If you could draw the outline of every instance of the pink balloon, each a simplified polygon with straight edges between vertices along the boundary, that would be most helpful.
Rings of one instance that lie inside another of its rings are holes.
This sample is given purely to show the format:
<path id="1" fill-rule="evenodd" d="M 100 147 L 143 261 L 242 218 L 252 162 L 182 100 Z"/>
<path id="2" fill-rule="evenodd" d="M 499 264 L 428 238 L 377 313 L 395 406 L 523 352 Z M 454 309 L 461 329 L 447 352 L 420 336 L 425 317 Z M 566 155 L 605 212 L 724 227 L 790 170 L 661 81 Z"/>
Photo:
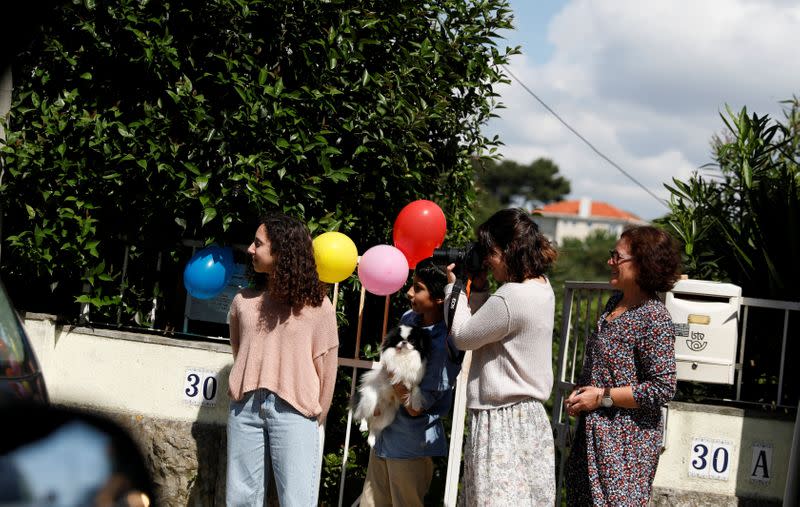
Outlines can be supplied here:
<path id="1" fill-rule="evenodd" d="M 367 250 L 361 257 L 358 267 L 358 277 L 367 291 L 373 294 L 381 296 L 392 294 L 402 288 L 409 276 L 409 269 L 408 262 L 404 254 L 398 249 L 389 245 L 376 245 Z"/>

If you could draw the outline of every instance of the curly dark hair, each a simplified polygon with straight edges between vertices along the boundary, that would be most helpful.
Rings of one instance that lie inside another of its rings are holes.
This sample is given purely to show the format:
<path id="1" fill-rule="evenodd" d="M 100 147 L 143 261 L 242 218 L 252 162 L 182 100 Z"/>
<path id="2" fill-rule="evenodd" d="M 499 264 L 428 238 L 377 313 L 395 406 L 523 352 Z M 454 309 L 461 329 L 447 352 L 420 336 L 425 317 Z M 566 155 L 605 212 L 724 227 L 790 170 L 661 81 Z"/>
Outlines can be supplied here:
<path id="1" fill-rule="evenodd" d="M 625 230 L 621 235 L 621 239 L 626 239 L 632 258 L 637 268 L 636 282 L 642 290 L 650 293 L 670 291 L 680 277 L 682 260 L 677 241 L 665 231 L 652 226 L 636 226 Z"/>
<path id="2" fill-rule="evenodd" d="M 521 208 L 511 208 L 498 211 L 478 227 L 478 245 L 481 254 L 484 258 L 495 248 L 502 254 L 508 277 L 510 282 L 521 282 L 527 279 L 542 276 L 557 259 L 557 252 L 550 242 L 541 232 L 529 213 Z"/>
<path id="3" fill-rule="evenodd" d="M 264 225 L 270 242 L 270 252 L 274 260 L 274 271 L 268 276 L 257 277 L 257 285 L 269 287 L 271 297 L 282 301 L 294 308 L 300 308 L 307 305 L 316 307 L 321 305 L 324 298 L 324 285 L 319 279 L 315 261 L 310 233 L 304 223 L 297 219 L 281 213 L 273 212 L 265 215 L 259 220 L 259 225 Z"/>

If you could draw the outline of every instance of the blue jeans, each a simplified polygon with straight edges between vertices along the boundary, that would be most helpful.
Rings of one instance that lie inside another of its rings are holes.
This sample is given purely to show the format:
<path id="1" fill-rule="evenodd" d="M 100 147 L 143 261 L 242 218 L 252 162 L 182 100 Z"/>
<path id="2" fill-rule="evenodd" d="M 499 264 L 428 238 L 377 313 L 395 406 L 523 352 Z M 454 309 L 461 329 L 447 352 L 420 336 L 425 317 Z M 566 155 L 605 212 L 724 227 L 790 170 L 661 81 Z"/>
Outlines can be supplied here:
<path id="1" fill-rule="evenodd" d="M 242 401 L 231 401 L 227 429 L 227 471 L 226 506 L 264 506 L 270 477 L 265 472 L 271 465 L 274 473 L 278 499 L 282 507 L 309 507 L 317 504 L 319 473 L 319 437 L 316 418 L 309 418 L 299 413 L 288 403 L 272 392 L 263 388 L 244 394 Z"/>

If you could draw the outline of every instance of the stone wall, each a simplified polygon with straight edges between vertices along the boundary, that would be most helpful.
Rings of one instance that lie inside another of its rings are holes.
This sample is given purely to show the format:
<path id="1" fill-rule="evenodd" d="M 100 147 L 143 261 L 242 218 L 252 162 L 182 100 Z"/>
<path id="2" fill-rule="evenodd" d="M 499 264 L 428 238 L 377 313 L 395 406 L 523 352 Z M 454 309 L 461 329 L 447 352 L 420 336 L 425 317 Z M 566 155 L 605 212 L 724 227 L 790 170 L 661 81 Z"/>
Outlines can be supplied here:
<path id="1" fill-rule="evenodd" d="M 226 442 L 225 427 L 216 424 L 176 421 L 129 415 L 118 415 L 112 418 L 128 430 L 138 443 L 151 470 L 159 498 L 159 505 L 170 506 L 216 506 L 225 505 Z"/>
<path id="2" fill-rule="evenodd" d="M 780 507 L 783 502 L 773 499 L 768 499 L 738 498 L 734 496 L 713 494 L 696 491 L 684 491 L 671 488 L 662 488 L 654 488 L 650 504 L 650 507 L 706 507 L 710 506 L 719 507 Z"/>

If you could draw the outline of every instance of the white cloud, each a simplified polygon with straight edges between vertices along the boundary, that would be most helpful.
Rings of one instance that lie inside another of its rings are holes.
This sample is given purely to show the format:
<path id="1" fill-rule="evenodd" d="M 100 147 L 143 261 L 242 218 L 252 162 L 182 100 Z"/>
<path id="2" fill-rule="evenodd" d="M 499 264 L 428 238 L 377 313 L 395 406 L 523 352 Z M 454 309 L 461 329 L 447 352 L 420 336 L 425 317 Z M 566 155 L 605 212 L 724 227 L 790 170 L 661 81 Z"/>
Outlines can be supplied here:
<path id="1" fill-rule="evenodd" d="M 749 110 L 776 116 L 781 113 L 778 102 L 800 92 L 800 67 L 795 56 L 800 43 L 800 5 L 795 2 L 751 0 L 659 1 L 611 1 L 573 0 L 549 22 L 548 39 L 554 48 L 550 60 L 538 66 L 523 55 L 512 58 L 511 71 L 596 147 L 661 197 L 668 197 L 662 184 L 676 177 L 685 178 L 695 168 L 711 161 L 709 143 L 713 134 L 723 129 L 719 114 L 728 103 L 735 111 L 746 104 Z M 486 132 L 499 133 L 506 144 L 500 151 L 507 157 L 525 163 L 541 156 L 553 159 L 572 182 L 574 197 L 587 196 L 612 203 L 649 219 L 664 214 L 665 208 L 592 151 L 548 113 L 516 83 L 498 89 L 507 108 L 489 126 Z"/>

